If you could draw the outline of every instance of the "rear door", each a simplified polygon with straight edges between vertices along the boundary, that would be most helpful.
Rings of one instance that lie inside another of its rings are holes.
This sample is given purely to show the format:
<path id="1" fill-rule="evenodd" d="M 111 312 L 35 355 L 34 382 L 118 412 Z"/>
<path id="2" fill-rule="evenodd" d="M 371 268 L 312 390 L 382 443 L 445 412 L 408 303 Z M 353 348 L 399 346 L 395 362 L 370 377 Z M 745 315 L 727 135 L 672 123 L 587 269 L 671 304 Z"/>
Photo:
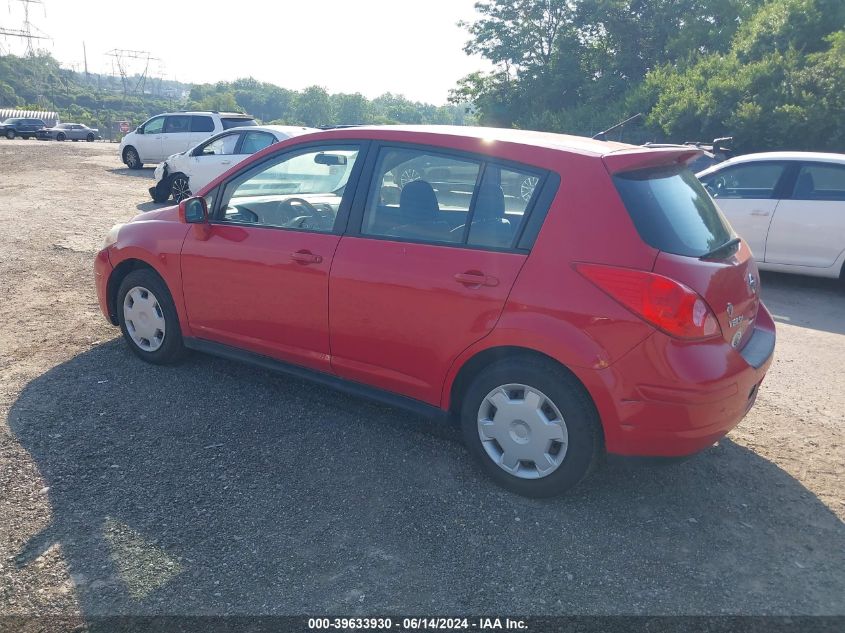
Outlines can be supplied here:
<path id="1" fill-rule="evenodd" d="M 525 177 L 543 175 L 528 168 L 488 163 L 484 157 L 457 155 L 433 149 L 382 146 L 368 169 L 369 190 L 357 198 L 349 233 L 343 237 L 335 255 L 329 291 L 332 367 L 339 376 L 373 385 L 433 404 L 439 404 L 443 381 L 452 362 L 463 350 L 492 330 L 528 253 L 514 248 L 532 201 L 504 194 L 500 183 L 517 171 Z M 418 167 L 414 178 L 396 181 L 394 174 L 408 171 L 412 165 Z"/>
<path id="2" fill-rule="evenodd" d="M 720 249 L 731 242 L 736 235 L 701 184 L 689 170 L 682 166 L 674 165 L 614 174 L 614 182 L 637 229 L 644 241 L 660 251 L 652 271 L 682 282 L 703 297 L 719 321 L 724 339 L 737 349 L 747 342 L 759 305 L 759 273 L 750 249 L 744 242 Z"/>
<path id="3" fill-rule="evenodd" d="M 762 261 L 766 261 L 766 241 L 770 225 L 778 206 L 779 186 L 783 181 L 787 165 L 784 161 L 756 161 L 727 167 L 701 178 L 703 182 L 734 229 L 746 242 L 755 256 Z"/>
<path id="4" fill-rule="evenodd" d="M 215 130 L 214 120 L 208 115 L 191 115 L 190 130 L 190 138 L 188 147 L 193 147 L 198 144 L 207 139 L 214 134 Z"/>
<path id="5" fill-rule="evenodd" d="M 173 154 L 184 151 L 190 147 L 190 142 L 191 138 L 190 131 L 191 117 L 187 115 L 169 115 L 165 117 L 164 129 L 161 138 L 161 147 L 162 155 L 157 159 L 160 161 Z"/>
<path id="6" fill-rule="evenodd" d="M 832 267 L 845 249 L 845 163 L 801 163 L 790 195 L 780 202 L 770 228 L 766 249 L 766 261 L 771 263 L 824 268 Z"/>

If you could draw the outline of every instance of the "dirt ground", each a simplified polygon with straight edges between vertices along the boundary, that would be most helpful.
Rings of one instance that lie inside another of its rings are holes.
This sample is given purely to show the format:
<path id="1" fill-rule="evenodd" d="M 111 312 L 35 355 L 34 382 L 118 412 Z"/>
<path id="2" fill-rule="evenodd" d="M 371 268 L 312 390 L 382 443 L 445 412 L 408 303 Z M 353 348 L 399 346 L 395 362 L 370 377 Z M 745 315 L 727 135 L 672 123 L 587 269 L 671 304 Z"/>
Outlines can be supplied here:
<path id="1" fill-rule="evenodd" d="M 150 208 L 151 169 L 131 173 L 118 161 L 116 144 L 0 141 L 0 614 L 314 614 L 433 613 L 613 614 L 845 614 L 845 292 L 834 282 L 764 273 L 762 295 L 780 325 L 776 358 L 753 411 L 722 443 L 687 461 L 669 464 L 613 459 L 569 497 L 542 501 L 519 498 L 497 488 L 474 467 L 454 432 L 393 410 L 286 377 L 197 354 L 175 367 L 149 367 L 132 357 L 98 311 L 92 280 L 92 258 L 109 227 Z"/>

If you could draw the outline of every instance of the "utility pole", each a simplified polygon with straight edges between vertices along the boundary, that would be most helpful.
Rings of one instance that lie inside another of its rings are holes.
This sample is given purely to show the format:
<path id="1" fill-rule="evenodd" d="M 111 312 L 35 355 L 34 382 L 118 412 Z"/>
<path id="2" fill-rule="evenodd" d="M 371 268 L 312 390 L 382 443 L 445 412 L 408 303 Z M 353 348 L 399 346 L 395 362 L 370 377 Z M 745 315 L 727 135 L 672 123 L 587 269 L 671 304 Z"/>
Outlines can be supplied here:
<path id="1" fill-rule="evenodd" d="M 86 81 L 89 77 L 89 73 L 87 63 L 87 52 L 85 43 L 83 40 L 83 52 L 84 66 L 84 70 L 86 78 Z"/>

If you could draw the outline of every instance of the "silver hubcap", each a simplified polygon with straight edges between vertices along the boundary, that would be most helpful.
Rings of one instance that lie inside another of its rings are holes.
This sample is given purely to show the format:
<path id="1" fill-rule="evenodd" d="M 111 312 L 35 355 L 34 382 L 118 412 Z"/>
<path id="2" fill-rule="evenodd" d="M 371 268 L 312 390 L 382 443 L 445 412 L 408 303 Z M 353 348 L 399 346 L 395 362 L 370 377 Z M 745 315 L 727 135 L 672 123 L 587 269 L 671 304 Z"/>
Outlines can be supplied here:
<path id="1" fill-rule="evenodd" d="M 191 193 L 189 189 L 189 183 L 187 178 L 179 177 L 172 181 L 171 192 L 175 201 L 179 202 L 184 199 L 190 197 Z"/>
<path id="2" fill-rule="evenodd" d="M 135 344 L 144 351 L 152 352 L 160 348 L 163 343 L 166 331 L 166 324 L 162 308 L 154 294 L 146 288 L 135 286 L 126 294 L 123 304 L 123 313 L 127 331 Z"/>
<path id="3" fill-rule="evenodd" d="M 527 177 L 521 184 L 521 196 L 524 201 L 528 202 L 532 196 L 535 189 L 539 181 L 537 177 Z"/>
<path id="4" fill-rule="evenodd" d="M 550 475 L 563 463 L 568 445 L 568 435 L 566 425 L 558 408 L 547 396 L 537 389 L 523 384 L 507 384 L 492 390 L 482 401 L 478 414 L 478 433 L 484 449 L 493 462 L 510 474 L 523 479 L 536 479 Z"/>
<path id="5" fill-rule="evenodd" d="M 138 163 L 138 157 L 136 152 L 132 150 L 129 150 L 126 155 L 127 157 L 127 164 L 130 168 Z"/>

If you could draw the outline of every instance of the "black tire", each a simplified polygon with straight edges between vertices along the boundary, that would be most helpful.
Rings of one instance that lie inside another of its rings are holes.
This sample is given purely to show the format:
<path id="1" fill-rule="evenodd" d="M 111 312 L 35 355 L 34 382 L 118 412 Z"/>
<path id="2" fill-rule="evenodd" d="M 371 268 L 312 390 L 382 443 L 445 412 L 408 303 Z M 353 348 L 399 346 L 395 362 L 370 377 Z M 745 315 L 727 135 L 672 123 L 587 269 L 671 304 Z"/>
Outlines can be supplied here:
<path id="1" fill-rule="evenodd" d="M 129 169 L 142 169 L 143 164 L 137 151 L 133 146 L 127 146 L 123 152 L 123 161 Z"/>
<path id="2" fill-rule="evenodd" d="M 59 141 L 65 141 L 67 137 L 66 136 L 64 133 L 58 133 L 56 137 L 56 140 Z"/>
<path id="3" fill-rule="evenodd" d="M 121 282 L 117 295 L 116 310 L 120 327 L 124 337 L 131 351 L 144 361 L 155 364 L 166 364 L 175 362 L 182 358 L 185 354 L 180 325 L 171 294 L 162 279 L 153 271 L 149 269 L 141 269 L 130 272 Z M 154 295 L 165 322 L 164 336 L 159 347 L 152 351 L 144 349 L 137 344 L 129 332 L 124 312 L 124 302 L 128 293 L 137 286 Z"/>
<path id="4" fill-rule="evenodd" d="M 189 186 L 189 177 L 182 173 L 177 172 L 170 177 L 169 184 L 170 195 L 174 202 L 178 203 L 192 195 Z"/>
<path id="5" fill-rule="evenodd" d="M 86 138 L 86 141 L 89 142 L 93 142 L 95 139 L 93 133 L 89 133 Z"/>
<path id="6" fill-rule="evenodd" d="M 12 140 L 15 138 L 15 131 L 10 129 L 11 130 L 6 130 L 5 135 L 7 139 Z"/>
<path id="7" fill-rule="evenodd" d="M 527 355 L 513 357 L 494 362 L 476 376 L 464 394 L 460 414 L 463 437 L 469 451 L 491 478 L 504 488 L 521 495 L 538 498 L 559 495 L 569 490 L 585 478 L 597 464 L 603 454 L 603 444 L 600 420 L 591 399 L 580 382 L 564 369 L 551 361 Z M 479 410 L 486 396 L 497 387 L 516 383 L 533 387 L 547 396 L 558 409 L 565 423 L 568 442 L 564 459 L 555 470 L 546 476 L 534 479 L 525 479 L 509 473 L 495 463 L 485 450 L 478 431 L 478 418 Z"/>

